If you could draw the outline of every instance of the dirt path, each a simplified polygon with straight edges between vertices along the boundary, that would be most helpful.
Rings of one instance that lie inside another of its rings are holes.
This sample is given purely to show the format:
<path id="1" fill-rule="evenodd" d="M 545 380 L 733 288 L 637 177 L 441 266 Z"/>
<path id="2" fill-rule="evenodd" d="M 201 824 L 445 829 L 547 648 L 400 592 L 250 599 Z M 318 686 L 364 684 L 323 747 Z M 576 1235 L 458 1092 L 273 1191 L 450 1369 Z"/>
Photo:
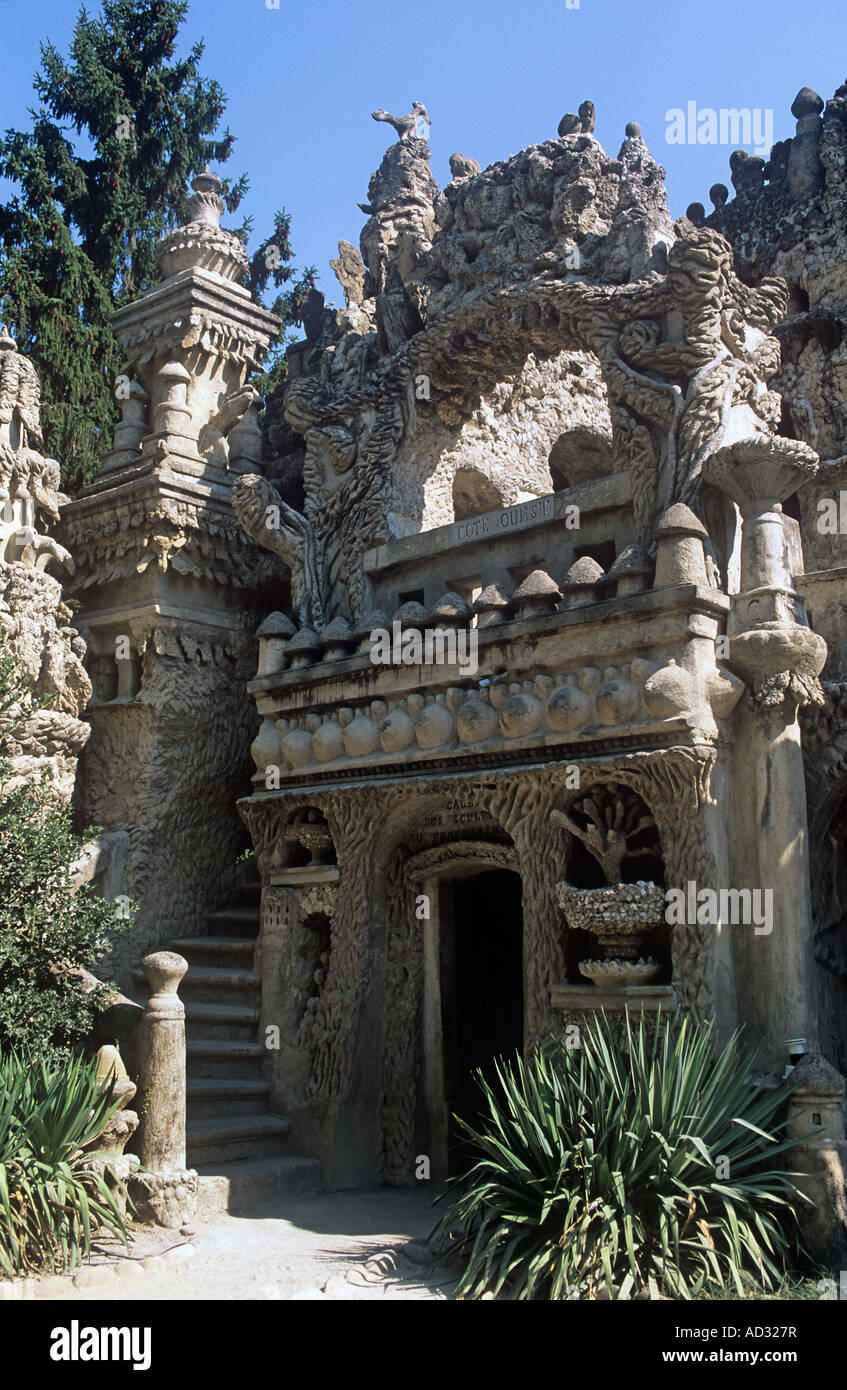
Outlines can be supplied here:
<path id="1" fill-rule="evenodd" d="M 430 1269 L 423 1245 L 415 1244 L 407 1256 L 402 1249 L 411 1241 L 423 1241 L 435 1223 L 431 1193 L 384 1190 L 285 1197 L 245 1217 L 220 1216 L 195 1227 L 189 1246 L 137 1272 L 126 1268 L 99 1284 L 87 1283 L 86 1277 L 57 1297 L 103 1301 L 278 1300 L 307 1299 L 450 1299 L 456 1272 Z M 174 1232 L 173 1245 L 184 1239 Z"/>

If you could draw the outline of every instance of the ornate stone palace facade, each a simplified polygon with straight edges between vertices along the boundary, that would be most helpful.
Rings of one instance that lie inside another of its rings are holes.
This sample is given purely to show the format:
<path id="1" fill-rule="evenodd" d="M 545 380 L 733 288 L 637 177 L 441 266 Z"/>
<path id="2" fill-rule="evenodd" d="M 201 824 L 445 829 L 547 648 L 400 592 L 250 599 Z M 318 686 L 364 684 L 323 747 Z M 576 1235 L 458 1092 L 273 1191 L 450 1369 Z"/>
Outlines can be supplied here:
<path id="1" fill-rule="evenodd" d="M 312 294 L 285 387 L 269 401 L 262 440 L 251 376 L 279 326 L 243 289 L 244 249 L 218 225 L 222 206 L 214 174 L 195 179 L 189 223 L 160 243 L 161 284 L 114 317 L 128 363 L 114 448 L 93 484 L 61 508 L 61 539 L 76 568 L 66 579 L 93 689 L 76 789 L 81 817 L 102 827 L 136 918 L 112 965 L 127 991 L 140 953 L 174 944 L 188 956 L 189 1158 L 199 1167 L 276 1152 L 320 1159 L 324 1184 L 413 1183 L 421 1155 L 436 1176 L 449 1163 L 451 1110 L 470 1105 L 467 1074 L 493 1055 L 577 1030 L 591 1013 L 674 1007 L 764 1042 L 764 1066 L 782 1073 L 791 1044 L 847 1068 L 847 548 L 837 518 L 847 485 L 847 87 L 826 104 L 805 88 L 795 104 L 799 133 L 763 161 L 733 155 L 734 199 L 714 188 L 715 211 L 669 217 L 662 171 L 633 124 L 614 159 L 595 140 L 590 102 L 552 138 L 486 169 L 458 154 L 444 190 L 433 181 L 419 111 L 394 121 L 398 136 L 370 181 L 360 252 L 341 242 L 335 267 L 346 307 Z"/>

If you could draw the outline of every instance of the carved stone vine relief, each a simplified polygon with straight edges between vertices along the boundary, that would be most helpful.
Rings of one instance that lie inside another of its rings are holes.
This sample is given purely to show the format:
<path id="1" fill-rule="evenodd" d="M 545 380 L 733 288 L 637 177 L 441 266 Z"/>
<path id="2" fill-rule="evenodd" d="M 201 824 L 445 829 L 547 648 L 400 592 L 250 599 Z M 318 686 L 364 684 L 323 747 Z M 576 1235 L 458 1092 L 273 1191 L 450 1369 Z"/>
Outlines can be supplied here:
<path id="1" fill-rule="evenodd" d="M 406 1186 L 412 1181 L 418 1079 L 421 1058 L 420 1037 L 420 1016 L 423 979 L 423 946 L 422 923 L 415 917 L 413 888 L 406 876 L 403 859 L 399 854 L 394 856 L 385 881 L 387 913 L 386 1039 L 383 1086 L 384 1179 L 389 1185 Z"/>

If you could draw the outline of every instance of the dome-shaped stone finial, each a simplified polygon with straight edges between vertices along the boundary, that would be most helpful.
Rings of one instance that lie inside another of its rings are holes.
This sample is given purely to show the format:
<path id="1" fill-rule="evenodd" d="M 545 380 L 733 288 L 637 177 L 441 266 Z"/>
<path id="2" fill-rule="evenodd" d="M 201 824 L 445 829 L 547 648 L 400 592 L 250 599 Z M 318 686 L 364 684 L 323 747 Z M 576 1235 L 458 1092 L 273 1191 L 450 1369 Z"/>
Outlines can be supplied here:
<path id="1" fill-rule="evenodd" d="M 704 221 L 706 215 L 704 205 L 700 202 L 692 202 L 686 210 L 686 216 L 694 225 L 699 227 Z"/>
<path id="2" fill-rule="evenodd" d="M 709 197 L 715 209 L 719 210 L 725 206 L 729 196 L 729 191 L 725 184 L 721 183 L 717 183 L 709 189 Z"/>
<path id="3" fill-rule="evenodd" d="M 805 116 L 814 115 L 819 115 L 823 112 L 825 104 L 823 98 L 810 87 L 803 87 L 797 94 L 791 108 L 791 112 L 798 120 Z"/>
<path id="4" fill-rule="evenodd" d="M 152 994 L 147 1006 L 149 1013 L 170 1017 L 180 1018 L 184 1016 L 184 1007 L 178 997 L 179 985 L 188 968 L 188 964 L 184 957 L 172 951 L 159 951 L 146 956 L 141 963 L 141 968 Z"/>
<path id="5" fill-rule="evenodd" d="M 227 207 L 221 195 L 224 184 L 221 179 L 207 168 L 192 178 L 190 185 L 193 191 L 186 201 L 187 221 L 163 237 L 158 244 L 156 254 L 162 280 L 188 269 L 206 270 L 226 280 L 239 282 L 247 269 L 248 259 L 246 247 L 237 236 L 220 228 L 220 219 Z"/>
<path id="6" fill-rule="evenodd" d="M 643 134 L 641 125 L 637 122 L 629 122 L 625 128 L 625 134 L 628 139 L 641 139 Z"/>

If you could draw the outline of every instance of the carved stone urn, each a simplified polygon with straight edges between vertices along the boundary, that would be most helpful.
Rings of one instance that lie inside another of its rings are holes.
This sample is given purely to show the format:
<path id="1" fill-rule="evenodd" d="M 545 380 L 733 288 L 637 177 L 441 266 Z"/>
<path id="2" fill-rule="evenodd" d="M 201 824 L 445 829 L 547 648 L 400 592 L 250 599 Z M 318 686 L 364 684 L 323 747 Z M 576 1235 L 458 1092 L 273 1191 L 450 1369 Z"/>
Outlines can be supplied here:
<path id="1" fill-rule="evenodd" d="M 284 830 L 284 839 L 297 844 L 311 854 L 310 864 L 317 866 L 332 864 L 334 845 L 332 835 L 325 821 L 318 819 L 316 812 L 309 812 L 308 818 L 296 820 Z"/>
<path id="2" fill-rule="evenodd" d="M 570 928 L 586 930 L 596 940 L 601 960 L 580 962 L 580 973 L 597 985 L 622 986 L 653 981 L 661 968 L 652 958 L 642 959 L 643 937 L 662 922 L 664 911 L 664 890 L 655 883 L 641 881 L 633 884 L 619 883 L 596 889 L 580 889 L 564 882 L 557 883 L 557 898 Z"/>

